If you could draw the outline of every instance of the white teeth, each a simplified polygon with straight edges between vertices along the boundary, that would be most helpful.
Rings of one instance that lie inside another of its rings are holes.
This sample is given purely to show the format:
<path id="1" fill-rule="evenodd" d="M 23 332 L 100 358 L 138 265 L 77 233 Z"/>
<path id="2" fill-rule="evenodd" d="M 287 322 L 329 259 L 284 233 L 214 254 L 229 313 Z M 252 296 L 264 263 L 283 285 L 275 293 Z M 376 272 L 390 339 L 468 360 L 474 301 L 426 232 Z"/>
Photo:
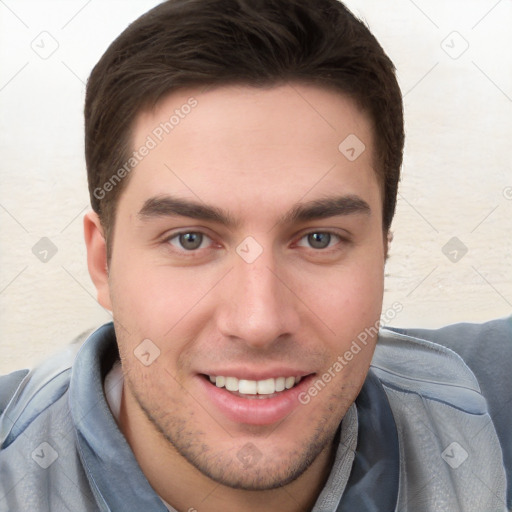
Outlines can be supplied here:
<path id="1" fill-rule="evenodd" d="M 225 386 L 228 391 L 234 391 L 234 392 L 238 391 L 239 387 L 239 381 L 237 378 L 233 377 L 226 377 L 225 380 Z"/>
<path id="2" fill-rule="evenodd" d="M 271 394 L 275 392 L 275 379 L 271 378 L 265 380 L 257 381 L 257 393 L 260 394 Z"/>
<path id="3" fill-rule="evenodd" d="M 286 378 L 284 377 L 280 377 L 275 380 L 275 390 L 276 392 L 280 392 L 284 390 L 285 388 L 285 384 Z"/>
<path id="4" fill-rule="evenodd" d="M 301 377 L 284 377 L 272 378 L 256 381 L 253 380 L 239 379 L 235 377 L 213 376 L 209 376 L 209 380 L 218 387 L 225 387 L 228 391 L 237 392 L 241 394 L 254 395 L 270 395 L 277 392 L 281 392 L 286 389 L 290 389 L 301 381 Z"/>
<path id="5" fill-rule="evenodd" d="M 258 384 L 256 381 L 246 380 L 241 379 L 240 381 L 239 379 L 238 391 L 243 394 L 257 394 L 257 390 Z"/>

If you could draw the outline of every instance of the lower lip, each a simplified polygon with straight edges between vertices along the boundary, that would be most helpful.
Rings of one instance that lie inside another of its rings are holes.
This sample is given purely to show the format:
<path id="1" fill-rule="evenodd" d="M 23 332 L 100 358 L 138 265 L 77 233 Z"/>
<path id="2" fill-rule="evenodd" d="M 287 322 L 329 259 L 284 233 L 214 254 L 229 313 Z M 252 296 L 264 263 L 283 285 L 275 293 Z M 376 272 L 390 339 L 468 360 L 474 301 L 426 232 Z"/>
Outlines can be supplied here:
<path id="1" fill-rule="evenodd" d="M 273 397 L 267 398 L 243 398 L 233 394 L 224 388 L 220 388 L 211 383 L 208 379 L 203 376 L 197 376 L 203 388 L 209 399 L 223 415 L 233 422 L 254 425 L 270 425 L 280 421 L 290 414 L 301 404 L 298 397 L 308 386 L 313 375 L 309 375 L 301 380 L 299 384 L 288 390 L 283 391 Z"/>

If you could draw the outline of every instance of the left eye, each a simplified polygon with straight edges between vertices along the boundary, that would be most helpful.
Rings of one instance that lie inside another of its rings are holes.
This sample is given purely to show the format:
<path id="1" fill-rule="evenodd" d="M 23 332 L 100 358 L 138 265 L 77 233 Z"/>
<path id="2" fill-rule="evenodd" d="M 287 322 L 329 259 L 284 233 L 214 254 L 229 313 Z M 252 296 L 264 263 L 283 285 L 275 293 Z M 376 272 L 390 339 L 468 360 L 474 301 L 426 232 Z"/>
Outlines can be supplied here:
<path id="1" fill-rule="evenodd" d="M 335 234 L 327 232 L 313 232 L 303 236 L 300 240 L 297 245 L 302 246 L 308 246 L 314 249 L 325 249 L 341 240 L 339 236 Z"/>
<path id="2" fill-rule="evenodd" d="M 188 251 L 191 251 L 206 247 L 208 246 L 211 241 L 211 239 L 202 233 L 198 232 L 182 232 L 184 233 L 179 233 L 170 238 L 169 238 L 168 242 L 179 249 L 184 249 Z"/>

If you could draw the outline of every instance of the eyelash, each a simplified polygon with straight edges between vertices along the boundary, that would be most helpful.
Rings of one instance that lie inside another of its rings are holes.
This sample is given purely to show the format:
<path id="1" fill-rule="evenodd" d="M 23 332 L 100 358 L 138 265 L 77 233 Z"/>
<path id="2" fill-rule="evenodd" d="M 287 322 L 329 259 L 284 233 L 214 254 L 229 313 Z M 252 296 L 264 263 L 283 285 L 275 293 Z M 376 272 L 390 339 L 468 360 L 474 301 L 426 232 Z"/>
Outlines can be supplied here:
<path id="1" fill-rule="evenodd" d="M 337 243 L 333 245 L 329 245 L 325 248 L 319 249 L 308 247 L 313 251 L 320 254 L 326 254 L 331 253 L 338 244 L 346 244 L 350 242 L 348 238 L 329 230 L 312 230 L 301 235 L 295 243 L 293 244 L 296 245 L 310 235 L 315 234 L 326 234 L 337 239 Z M 171 240 L 179 240 L 180 235 L 191 234 L 198 234 L 210 240 L 210 242 L 215 243 L 210 236 L 201 231 L 186 230 L 188 231 L 181 231 L 173 234 L 167 237 L 162 241 L 169 246 L 173 245 Z M 201 248 L 200 247 L 196 249 L 188 250 L 184 248 L 179 249 L 173 247 L 171 250 L 190 257 L 197 257 L 198 254 Z M 204 242 L 204 238 L 201 243 L 201 246 Z M 221 247 L 218 243 L 217 247 Z M 203 250 L 208 248 L 202 248 Z"/>

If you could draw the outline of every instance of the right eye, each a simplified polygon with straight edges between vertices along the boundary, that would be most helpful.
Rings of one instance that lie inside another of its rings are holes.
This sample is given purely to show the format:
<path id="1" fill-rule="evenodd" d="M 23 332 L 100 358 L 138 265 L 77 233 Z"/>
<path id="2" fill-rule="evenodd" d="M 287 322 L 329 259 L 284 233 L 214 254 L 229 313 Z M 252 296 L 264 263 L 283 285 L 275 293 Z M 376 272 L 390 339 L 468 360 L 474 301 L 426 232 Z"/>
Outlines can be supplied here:
<path id="1" fill-rule="evenodd" d="M 188 231 L 175 234 L 165 240 L 179 250 L 192 251 L 205 248 L 213 241 L 209 237 L 202 233 L 193 231 Z"/>

